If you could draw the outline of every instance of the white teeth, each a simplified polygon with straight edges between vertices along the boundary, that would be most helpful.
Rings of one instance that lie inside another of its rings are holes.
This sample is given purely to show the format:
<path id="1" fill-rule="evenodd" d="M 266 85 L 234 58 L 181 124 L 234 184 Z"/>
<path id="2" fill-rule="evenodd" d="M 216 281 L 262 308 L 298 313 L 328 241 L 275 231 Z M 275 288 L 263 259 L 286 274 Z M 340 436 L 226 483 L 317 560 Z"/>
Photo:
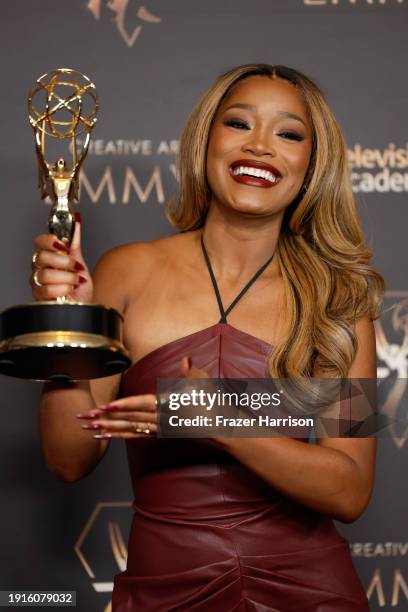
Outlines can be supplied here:
<path id="1" fill-rule="evenodd" d="M 238 175 L 247 175 L 256 177 L 260 177 L 273 183 L 277 182 L 277 177 L 269 171 L 262 169 L 252 167 L 240 166 L 233 169 L 233 174 L 237 176 Z"/>

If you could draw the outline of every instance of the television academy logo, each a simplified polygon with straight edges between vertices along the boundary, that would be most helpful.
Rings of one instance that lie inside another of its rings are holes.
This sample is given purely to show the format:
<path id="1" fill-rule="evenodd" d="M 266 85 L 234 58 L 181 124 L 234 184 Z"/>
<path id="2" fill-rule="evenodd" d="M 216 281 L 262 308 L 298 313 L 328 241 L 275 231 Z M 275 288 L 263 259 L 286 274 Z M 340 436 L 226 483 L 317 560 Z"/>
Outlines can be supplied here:
<path id="1" fill-rule="evenodd" d="M 385 148 L 368 148 L 357 142 L 352 148 L 348 150 L 348 159 L 352 183 L 354 192 L 370 193 L 374 192 L 381 193 L 397 193 L 408 192 L 408 143 L 401 147 L 394 143 L 389 143 Z"/>
<path id="2" fill-rule="evenodd" d="M 381 407 L 381 411 L 389 420 L 387 431 L 392 438 L 397 448 L 404 448 L 408 435 L 407 403 L 408 399 L 408 291 L 386 292 L 384 299 L 384 314 L 375 323 L 377 350 L 379 365 L 377 372 L 378 378 L 378 403 Z"/>
<path id="3" fill-rule="evenodd" d="M 101 15 L 101 5 L 104 4 L 108 9 L 114 13 L 113 21 L 122 39 L 129 48 L 133 46 L 142 31 L 143 25 L 139 23 L 130 34 L 127 25 L 129 18 L 128 10 L 129 6 L 129 0 L 105 0 L 105 3 L 101 0 L 89 0 L 87 6 L 88 9 L 96 19 L 100 19 Z M 157 15 L 153 15 L 149 10 L 142 5 L 137 9 L 136 16 L 138 20 L 147 23 L 156 24 L 161 22 L 161 18 Z"/>

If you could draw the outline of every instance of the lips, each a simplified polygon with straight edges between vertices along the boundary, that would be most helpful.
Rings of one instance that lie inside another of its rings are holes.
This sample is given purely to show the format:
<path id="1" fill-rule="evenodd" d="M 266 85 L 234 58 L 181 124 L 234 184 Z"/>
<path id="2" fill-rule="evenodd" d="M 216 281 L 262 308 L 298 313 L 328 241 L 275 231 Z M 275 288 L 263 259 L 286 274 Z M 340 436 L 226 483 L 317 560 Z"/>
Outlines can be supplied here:
<path id="1" fill-rule="evenodd" d="M 235 181 L 246 185 L 266 188 L 270 188 L 278 184 L 282 178 L 281 173 L 274 166 L 257 160 L 247 159 L 240 159 L 232 163 L 229 168 L 231 176 Z"/>

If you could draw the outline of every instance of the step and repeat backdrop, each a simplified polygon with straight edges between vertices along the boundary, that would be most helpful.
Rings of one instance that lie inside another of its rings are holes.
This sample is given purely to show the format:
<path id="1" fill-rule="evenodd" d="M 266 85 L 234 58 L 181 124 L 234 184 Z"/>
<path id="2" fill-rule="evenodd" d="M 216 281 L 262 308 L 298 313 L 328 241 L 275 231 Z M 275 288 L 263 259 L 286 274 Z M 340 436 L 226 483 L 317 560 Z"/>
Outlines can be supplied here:
<path id="1" fill-rule="evenodd" d="M 165 205 L 176 186 L 175 161 L 182 123 L 200 95 L 218 74 L 241 63 L 260 62 L 285 65 L 302 70 L 321 85 L 344 130 L 348 144 L 351 175 L 365 230 L 374 252 L 374 263 L 387 280 L 386 312 L 378 324 L 378 377 L 392 389 L 396 377 L 407 378 L 408 359 L 408 143 L 408 90 L 406 64 L 408 45 L 408 0 L 144 0 L 73 0 L 64 3 L 53 0 L 2 0 L 0 10 L 1 91 L 0 102 L 1 244 L 0 269 L 0 308 L 31 301 L 29 277 L 34 235 L 44 231 L 49 208 L 39 197 L 33 135 L 27 119 L 27 92 L 37 77 L 57 67 L 71 67 L 87 74 L 96 84 L 102 106 L 82 175 L 80 210 L 83 221 L 83 251 L 91 268 L 107 249 L 126 242 L 147 241 L 172 232 L 165 218 Z M 123 443 L 114 442 L 102 463 L 83 481 L 71 484 L 59 482 L 45 467 L 38 440 L 37 418 L 40 383 L 0 377 L 1 477 L 0 590 L 76 590 L 80 612 L 109 612 L 113 576 L 125 568 L 127 535 L 131 517 L 131 491 Z M 399 423 L 379 443 L 376 487 L 369 508 L 355 524 L 338 526 L 350 542 L 354 562 L 369 597 L 371 610 L 408 610 L 408 487 L 405 476 L 408 463 L 407 431 L 404 427 L 408 405 L 405 387 L 399 387 L 386 408 Z"/>

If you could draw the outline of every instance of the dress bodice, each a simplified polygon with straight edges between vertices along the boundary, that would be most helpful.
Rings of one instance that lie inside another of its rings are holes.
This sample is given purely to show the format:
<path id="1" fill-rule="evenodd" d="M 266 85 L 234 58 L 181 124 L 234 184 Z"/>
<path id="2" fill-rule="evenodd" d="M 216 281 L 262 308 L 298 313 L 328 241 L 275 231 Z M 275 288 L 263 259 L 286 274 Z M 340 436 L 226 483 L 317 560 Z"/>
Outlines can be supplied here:
<path id="1" fill-rule="evenodd" d="M 119 394 L 121 397 L 140 394 L 156 393 L 157 378 L 178 378 L 180 374 L 180 362 L 183 356 L 190 356 L 195 367 L 206 372 L 213 378 L 264 378 L 267 374 L 267 357 L 271 349 L 270 345 L 264 341 L 225 323 L 219 323 L 188 335 L 162 346 L 151 352 L 135 363 L 124 373 Z M 237 463 L 234 459 L 210 439 L 168 438 L 159 438 L 154 435 L 143 438 L 139 438 L 127 442 L 128 459 L 136 497 L 141 484 L 135 485 L 141 476 L 164 468 L 225 463 Z"/>
<path id="2" fill-rule="evenodd" d="M 213 378 L 263 378 L 268 375 L 266 359 L 271 349 L 271 345 L 226 323 L 219 323 L 185 336 L 162 346 L 152 351 L 133 364 L 123 375 L 120 393 L 126 395 L 141 393 L 156 393 L 156 378 L 178 378 L 180 374 L 180 361 L 183 356 L 190 356 L 194 367 L 205 371 Z"/>

